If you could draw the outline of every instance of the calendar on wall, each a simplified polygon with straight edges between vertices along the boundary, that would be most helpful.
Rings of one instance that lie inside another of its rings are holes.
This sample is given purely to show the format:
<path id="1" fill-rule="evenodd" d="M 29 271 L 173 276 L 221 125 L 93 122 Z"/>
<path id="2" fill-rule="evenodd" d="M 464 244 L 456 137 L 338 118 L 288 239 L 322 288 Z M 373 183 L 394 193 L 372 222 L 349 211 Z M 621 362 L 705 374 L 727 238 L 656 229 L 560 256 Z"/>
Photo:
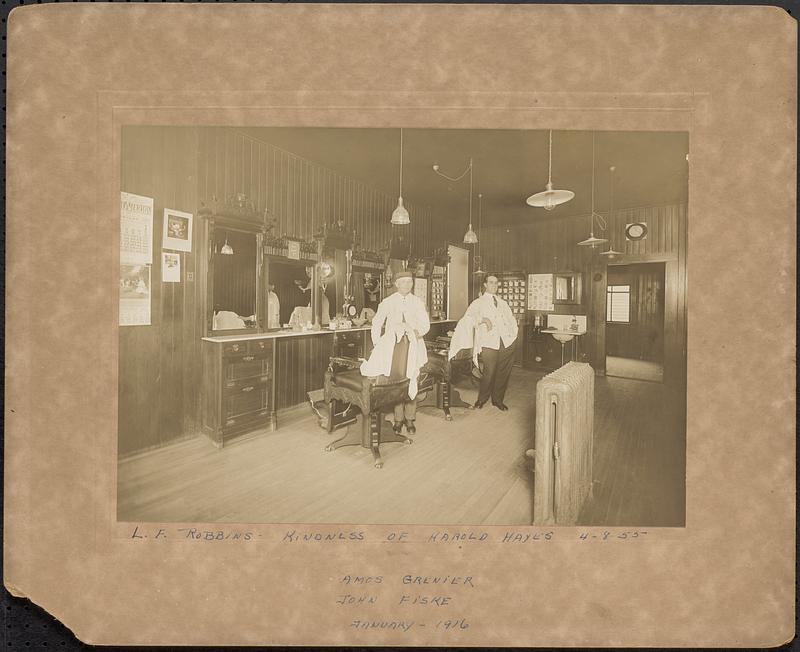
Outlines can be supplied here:
<path id="1" fill-rule="evenodd" d="M 508 303 L 518 323 L 521 324 L 524 320 L 526 312 L 526 304 L 527 286 L 525 273 L 520 272 L 518 273 L 511 272 L 498 274 L 498 295 Z"/>
<path id="2" fill-rule="evenodd" d="M 554 311 L 553 294 L 553 274 L 528 274 L 528 294 L 527 296 L 528 310 L 537 311 Z"/>

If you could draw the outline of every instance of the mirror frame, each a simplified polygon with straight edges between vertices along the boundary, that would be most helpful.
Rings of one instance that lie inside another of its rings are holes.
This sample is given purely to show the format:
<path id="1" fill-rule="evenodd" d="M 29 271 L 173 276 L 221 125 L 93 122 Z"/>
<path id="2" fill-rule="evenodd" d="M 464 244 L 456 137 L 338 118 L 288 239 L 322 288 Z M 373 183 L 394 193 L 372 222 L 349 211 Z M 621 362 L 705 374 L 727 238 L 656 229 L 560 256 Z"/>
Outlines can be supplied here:
<path id="1" fill-rule="evenodd" d="M 563 271 L 565 272 L 557 272 L 553 274 L 553 305 L 578 305 L 582 304 L 582 274 L 578 272 Z M 572 299 L 556 299 L 556 277 L 568 277 L 571 279 L 573 288 L 573 295 Z"/>
<path id="2" fill-rule="evenodd" d="M 234 218 L 211 215 L 204 219 L 203 240 L 203 248 L 206 268 L 204 276 L 203 309 L 206 336 L 218 336 L 260 333 L 264 332 L 266 321 L 266 303 L 262 296 L 266 287 L 265 268 L 263 260 L 263 244 L 265 236 L 265 229 L 263 225 Z M 255 302 L 256 328 L 222 330 L 213 330 L 213 307 L 214 303 L 213 290 L 214 255 L 213 250 L 214 233 L 216 229 L 242 232 L 255 235 L 256 239 L 256 293 Z"/>

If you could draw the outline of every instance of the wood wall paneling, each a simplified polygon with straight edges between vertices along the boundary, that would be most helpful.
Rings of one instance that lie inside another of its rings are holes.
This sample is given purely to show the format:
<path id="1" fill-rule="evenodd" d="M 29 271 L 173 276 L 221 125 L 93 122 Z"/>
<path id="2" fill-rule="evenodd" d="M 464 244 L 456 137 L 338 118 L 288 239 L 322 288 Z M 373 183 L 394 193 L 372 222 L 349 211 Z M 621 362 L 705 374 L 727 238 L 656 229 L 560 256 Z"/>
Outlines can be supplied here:
<path id="1" fill-rule="evenodd" d="M 513 227 L 498 226 L 481 228 L 480 252 L 485 270 L 522 270 L 528 273 L 551 273 L 555 271 L 578 271 L 583 275 L 583 300 L 581 306 L 556 306 L 555 314 L 586 314 L 589 330 L 582 343 L 582 349 L 598 373 L 605 374 L 605 297 L 607 281 L 607 260 L 599 255 L 601 249 L 593 250 L 576 245 L 590 235 L 588 215 L 559 219 L 546 219 L 532 213 L 531 224 Z M 687 210 L 685 204 L 619 209 L 612 215 L 602 214 L 608 225 L 604 232 L 595 225 L 595 236 L 608 238 L 615 249 L 625 254 L 619 261 L 630 263 L 661 262 L 665 263 L 665 382 L 676 384 L 685 383 L 687 256 Z M 648 238 L 637 242 L 626 241 L 624 233 L 626 224 L 644 220 L 648 225 Z"/>
<path id="2" fill-rule="evenodd" d="M 137 127 L 124 129 L 121 150 L 121 190 L 154 198 L 154 224 L 153 263 L 151 269 L 151 326 L 119 327 L 119 421 L 118 453 L 124 454 L 165 444 L 194 431 L 196 425 L 199 370 L 199 339 L 195 327 L 196 302 L 192 284 L 187 282 L 187 273 L 194 271 L 194 253 L 181 253 L 181 283 L 161 283 L 161 247 L 164 207 L 196 213 L 197 179 L 197 131 L 192 128 Z"/>
<path id="3" fill-rule="evenodd" d="M 389 221 L 398 198 L 388 196 L 358 180 L 349 178 L 236 130 L 227 128 L 212 128 L 201 131 L 198 195 L 201 200 L 209 200 L 215 195 L 220 202 L 240 191 L 253 201 L 260 214 L 266 208 L 277 221 L 277 235 L 286 234 L 308 239 L 325 223 L 343 220 L 347 228 L 357 231 L 363 248 L 378 251 L 395 235 L 401 235 L 408 240 L 415 255 L 427 255 L 453 235 L 447 222 L 435 219 L 428 207 L 418 206 L 412 200 L 404 202 L 411 216 L 411 225 L 394 228 Z"/>

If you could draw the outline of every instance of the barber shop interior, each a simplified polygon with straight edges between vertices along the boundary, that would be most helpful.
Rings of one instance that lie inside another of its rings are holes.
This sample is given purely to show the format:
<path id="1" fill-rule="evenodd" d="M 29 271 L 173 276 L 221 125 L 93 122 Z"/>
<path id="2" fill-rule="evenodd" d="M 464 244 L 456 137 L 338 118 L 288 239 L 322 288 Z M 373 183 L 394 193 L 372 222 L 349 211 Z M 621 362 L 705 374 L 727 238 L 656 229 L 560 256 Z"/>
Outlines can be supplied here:
<path id="1" fill-rule="evenodd" d="M 126 126 L 119 132 L 120 256 L 118 366 L 117 519 L 126 522 L 684 527 L 685 518 L 687 246 L 689 135 L 685 132 L 542 129 L 433 129 L 399 125 L 395 128 Z"/>

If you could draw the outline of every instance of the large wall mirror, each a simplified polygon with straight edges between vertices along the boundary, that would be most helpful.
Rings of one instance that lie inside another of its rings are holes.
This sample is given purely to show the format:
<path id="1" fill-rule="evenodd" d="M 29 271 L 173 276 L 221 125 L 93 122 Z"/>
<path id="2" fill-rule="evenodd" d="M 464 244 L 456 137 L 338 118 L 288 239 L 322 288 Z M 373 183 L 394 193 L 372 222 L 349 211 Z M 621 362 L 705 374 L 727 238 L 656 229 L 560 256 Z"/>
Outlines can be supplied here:
<path id="1" fill-rule="evenodd" d="M 574 272 L 562 272 L 554 274 L 553 299 L 554 304 L 565 304 L 569 305 L 576 304 L 581 304 L 582 300 L 581 291 L 581 274 Z"/>
<path id="2" fill-rule="evenodd" d="M 208 225 L 208 240 L 209 252 L 207 317 L 213 334 L 228 334 L 251 331 L 258 332 L 264 323 L 263 314 L 265 302 L 260 295 L 263 288 L 261 257 L 262 234 L 259 228 L 223 221 L 211 221 Z"/>
<path id="3" fill-rule="evenodd" d="M 268 320 L 268 329 L 281 328 L 290 324 L 293 315 L 299 315 L 296 309 L 310 308 L 312 299 L 311 287 L 312 267 L 305 263 L 300 261 L 269 259 L 267 274 L 269 290 L 269 304 L 267 312 Z M 301 323 L 306 323 L 307 319 L 303 319 Z"/>

